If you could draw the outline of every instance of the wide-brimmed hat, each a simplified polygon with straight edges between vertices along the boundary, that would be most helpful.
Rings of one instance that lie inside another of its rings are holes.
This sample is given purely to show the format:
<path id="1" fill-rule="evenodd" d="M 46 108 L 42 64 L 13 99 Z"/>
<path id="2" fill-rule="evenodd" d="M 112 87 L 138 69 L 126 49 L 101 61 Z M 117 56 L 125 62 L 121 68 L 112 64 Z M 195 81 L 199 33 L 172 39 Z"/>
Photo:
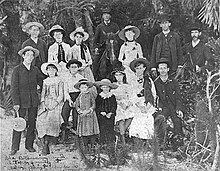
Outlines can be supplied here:
<path id="1" fill-rule="evenodd" d="M 20 132 L 25 130 L 26 126 L 26 122 L 24 118 L 18 117 L 16 118 L 14 118 L 13 121 L 13 129 L 16 131 Z"/>
<path id="2" fill-rule="evenodd" d="M 127 30 L 131 30 L 135 33 L 134 38 L 135 39 L 137 39 L 140 35 L 140 29 L 138 27 L 130 25 L 127 26 L 120 31 L 118 35 L 120 39 L 124 40 L 124 42 L 125 40 L 126 42 L 125 33 Z"/>
<path id="3" fill-rule="evenodd" d="M 28 32 L 29 32 L 29 30 L 31 26 L 35 26 L 39 27 L 41 34 L 44 30 L 44 27 L 41 23 L 37 22 L 28 22 L 25 26 L 25 31 Z"/>
<path id="4" fill-rule="evenodd" d="M 166 21 L 170 21 L 170 17 L 167 13 L 163 13 L 159 15 L 157 19 L 159 23 L 165 22 Z"/>
<path id="5" fill-rule="evenodd" d="M 157 61 L 156 65 L 158 69 L 158 65 L 162 63 L 166 63 L 168 66 L 169 68 L 170 66 L 170 64 L 167 58 L 160 58 L 158 62 Z"/>
<path id="6" fill-rule="evenodd" d="M 98 81 L 94 83 L 95 85 L 99 87 L 104 86 L 108 86 L 112 89 L 114 89 L 118 88 L 118 85 L 117 85 L 113 83 L 110 83 L 112 82 L 108 79 L 103 79 L 100 81 Z"/>
<path id="7" fill-rule="evenodd" d="M 34 52 L 34 57 L 40 56 L 39 55 L 39 50 L 36 49 L 31 46 L 27 46 L 22 49 L 18 51 L 18 53 L 21 57 L 24 53 L 24 52 L 29 51 L 30 51 L 30 50 Z"/>
<path id="8" fill-rule="evenodd" d="M 189 30 L 190 32 L 194 30 L 199 30 L 197 31 L 201 32 L 201 28 L 199 24 L 197 23 L 193 23 L 190 28 Z"/>
<path id="9" fill-rule="evenodd" d="M 80 89 L 79 88 L 81 84 L 86 84 L 90 89 L 93 85 L 93 83 L 84 78 L 84 79 L 79 80 L 74 86 L 76 89 Z"/>
<path id="10" fill-rule="evenodd" d="M 70 32 L 70 39 L 74 41 L 75 39 L 75 34 L 77 33 L 81 33 L 85 36 L 83 36 L 83 41 L 85 41 L 89 38 L 89 34 L 87 32 L 86 33 L 82 27 L 80 27 L 76 28 L 71 34 Z"/>
<path id="11" fill-rule="evenodd" d="M 54 62 L 46 62 L 45 64 L 44 62 L 41 66 L 41 70 L 46 76 L 47 74 L 47 67 L 50 63 L 50 65 L 54 65 L 57 69 L 57 72 L 61 72 L 61 67 L 58 63 Z"/>
<path id="12" fill-rule="evenodd" d="M 65 34 L 65 30 L 59 25 L 55 25 L 49 30 L 49 34 L 52 38 L 54 33 L 54 32 L 58 31 L 62 33 L 64 36 Z"/>
<path id="13" fill-rule="evenodd" d="M 144 58 L 139 58 L 135 59 L 131 62 L 129 66 L 130 66 L 130 68 L 133 72 L 137 72 L 135 70 L 135 66 L 137 62 L 142 63 L 144 64 L 147 69 L 150 69 L 150 64 L 148 60 Z"/>
<path id="14" fill-rule="evenodd" d="M 80 67 L 82 66 L 82 63 L 76 59 L 74 59 L 70 60 L 66 65 L 66 68 L 69 69 L 70 65 L 73 64 L 77 64 L 79 68 Z"/>
<path id="15" fill-rule="evenodd" d="M 115 61 L 113 64 L 113 71 L 110 73 L 113 75 L 117 72 L 123 73 L 124 75 L 125 71 L 124 73 L 125 68 L 122 64 L 122 62 L 120 61 Z"/>

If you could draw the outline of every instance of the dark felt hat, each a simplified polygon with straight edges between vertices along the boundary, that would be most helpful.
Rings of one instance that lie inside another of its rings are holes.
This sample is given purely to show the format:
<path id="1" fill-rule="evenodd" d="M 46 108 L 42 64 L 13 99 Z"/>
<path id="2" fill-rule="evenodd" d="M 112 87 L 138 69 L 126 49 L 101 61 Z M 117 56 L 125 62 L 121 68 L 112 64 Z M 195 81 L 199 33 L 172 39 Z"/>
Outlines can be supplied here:
<path id="1" fill-rule="evenodd" d="M 169 68 L 170 66 L 170 64 L 167 58 L 160 58 L 158 62 L 157 63 L 157 68 L 158 66 L 158 65 L 162 63 L 166 63 L 168 66 Z"/>
<path id="2" fill-rule="evenodd" d="M 190 28 L 189 30 L 190 32 L 194 30 L 199 30 L 197 31 L 201 32 L 201 28 L 199 24 L 200 23 L 193 23 Z"/>
<path id="3" fill-rule="evenodd" d="M 102 14 L 106 13 L 111 14 L 111 9 L 108 7 L 102 9 Z"/>
<path id="4" fill-rule="evenodd" d="M 122 62 L 120 61 L 114 61 L 113 64 L 113 71 L 111 73 L 112 75 L 116 73 L 117 72 L 119 72 L 124 74 L 125 72 L 124 73 L 125 68 L 122 64 Z"/>
<path id="5" fill-rule="evenodd" d="M 79 89 L 81 84 L 86 84 L 90 89 L 93 85 L 93 83 L 84 78 L 84 79 L 79 80 L 78 83 L 77 83 L 73 86 L 77 89 Z"/>
<path id="6" fill-rule="evenodd" d="M 74 59 L 70 60 L 66 65 L 66 68 L 69 69 L 70 65 L 73 64 L 77 64 L 79 68 L 80 67 L 82 66 L 82 63 L 76 59 Z"/>
<path id="7" fill-rule="evenodd" d="M 158 19 L 159 24 L 160 23 L 167 21 L 170 21 L 170 16 L 166 13 L 161 14 L 159 15 L 157 21 Z"/>

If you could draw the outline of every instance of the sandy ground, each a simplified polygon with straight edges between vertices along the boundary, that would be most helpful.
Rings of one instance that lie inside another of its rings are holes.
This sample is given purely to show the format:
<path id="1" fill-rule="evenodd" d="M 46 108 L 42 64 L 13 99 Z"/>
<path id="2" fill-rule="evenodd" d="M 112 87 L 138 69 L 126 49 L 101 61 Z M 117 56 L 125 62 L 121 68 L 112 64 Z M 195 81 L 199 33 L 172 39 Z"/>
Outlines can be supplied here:
<path id="1" fill-rule="evenodd" d="M 26 138 L 22 137 L 20 146 L 20 150 L 13 156 L 9 155 L 10 151 L 12 135 L 12 125 L 13 117 L 8 117 L 6 118 L 0 118 L 0 127 L 1 141 L 0 145 L 1 151 L 1 167 L 0 171 L 20 171 L 18 170 L 29 171 L 75 171 L 88 170 L 86 167 L 79 154 L 78 151 L 73 149 L 73 144 L 66 145 L 60 144 L 55 146 L 51 146 L 51 155 L 43 156 L 40 154 L 41 150 L 35 143 L 34 148 L 38 151 L 34 153 L 30 153 L 25 149 L 24 144 L 25 139 Z M 117 169 L 113 165 L 111 169 L 103 169 L 105 168 L 97 169 L 89 169 L 92 170 L 100 170 L 98 171 L 106 170 L 110 170 L 112 171 Z M 123 166 L 120 170 L 132 171 L 132 169 L 125 167 L 124 169 Z"/>

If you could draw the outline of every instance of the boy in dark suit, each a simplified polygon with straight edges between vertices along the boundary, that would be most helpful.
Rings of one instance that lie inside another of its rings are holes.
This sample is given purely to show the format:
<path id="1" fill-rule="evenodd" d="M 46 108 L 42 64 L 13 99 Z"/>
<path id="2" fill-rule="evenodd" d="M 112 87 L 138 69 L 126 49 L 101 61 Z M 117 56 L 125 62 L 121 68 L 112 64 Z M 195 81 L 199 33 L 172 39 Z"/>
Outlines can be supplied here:
<path id="1" fill-rule="evenodd" d="M 20 117 L 24 118 L 27 112 L 28 117 L 27 122 L 27 134 L 25 143 L 25 147 L 29 152 L 33 152 L 37 151 L 33 148 L 33 143 L 35 138 L 34 134 L 35 124 L 36 126 L 37 108 L 40 101 L 38 97 L 37 91 L 37 87 L 42 85 L 42 75 L 38 68 L 35 66 L 31 65 L 32 61 L 39 55 L 39 51 L 36 49 L 30 46 L 26 46 L 25 48 L 21 49 L 18 53 L 23 59 L 23 63 L 15 67 L 12 74 L 11 86 L 12 86 L 11 92 L 14 109 L 18 112 Z M 12 155 L 16 154 L 16 153 L 19 149 L 21 137 L 21 132 L 16 132 L 18 131 L 13 130 L 12 145 L 10 154 Z"/>

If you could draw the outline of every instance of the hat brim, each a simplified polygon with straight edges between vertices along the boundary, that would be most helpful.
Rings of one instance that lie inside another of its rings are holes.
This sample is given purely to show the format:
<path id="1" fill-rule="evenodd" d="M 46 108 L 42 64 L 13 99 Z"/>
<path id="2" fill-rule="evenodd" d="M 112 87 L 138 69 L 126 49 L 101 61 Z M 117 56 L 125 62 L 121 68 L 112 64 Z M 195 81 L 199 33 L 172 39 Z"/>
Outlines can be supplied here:
<path id="1" fill-rule="evenodd" d="M 13 122 L 13 129 L 16 131 L 20 132 L 24 130 L 25 130 L 26 126 L 26 122 L 24 118 L 18 117 L 14 119 Z"/>
<path id="2" fill-rule="evenodd" d="M 129 66 L 132 71 L 135 72 L 137 72 L 135 70 L 135 66 L 137 62 L 143 63 L 148 70 L 150 69 L 150 64 L 148 60 L 144 58 L 139 58 L 135 59 L 131 62 Z"/>
<path id="3" fill-rule="evenodd" d="M 24 47 L 24 48 L 18 51 L 18 53 L 22 58 L 22 54 L 23 56 L 24 52 L 29 51 L 33 51 L 34 53 L 34 57 L 40 56 L 39 55 L 39 51 L 36 49 L 32 47 Z"/>
<path id="4" fill-rule="evenodd" d="M 76 60 L 70 60 L 66 65 L 66 67 L 68 70 L 71 64 L 77 64 L 80 68 L 82 65 L 82 63 L 80 61 Z"/>
<path id="5" fill-rule="evenodd" d="M 37 22 L 28 22 L 25 26 L 25 31 L 28 32 L 29 32 L 29 30 L 31 26 L 35 26 L 39 27 L 41 34 L 44 30 L 44 27 L 41 23 Z"/>
<path id="6" fill-rule="evenodd" d="M 111 83 L 100 81 L 98 81 L 93 84 L 97 86 L 97 87 L 106 86 L 110 87 L 112 89 L 117 89 L 118 87 L 119 86 L 113 83 Z"/>
<path id="7" fill-rule="evenodd" d="M 77 83 L 73 86 L 77 89 L 81 89 L 79 88 L 81 84 L 87 84 L 87 85 L 90 89 L 94 84 L 92 82 L 88 81 L 82 81 Z"/>
<path id="8" fill-rule="evenodd" d="M 72 41 L 75 41 L 75 34 L 77 33 L 81 33 L 85 36 L 83 36 L 83 41 L 85 41 L 89 38 L 89 34 L 87 32 L 83 31 L 72 31 L 74 32 L 70 33 L 70 36 L 69 36 Z"/>
<path id="9" fill-rule="evenodd" d="M 124 40 L 125 41 L 126 41 L 125 32 L 125 31 L 129 30 L 133 30 L 135 34 L 134 37 L 135 41 L 140 35 L 140 29 L 138 27 L 134 26 L 133 26 L 129 28 L 125 28 L 120 31 L 118 35 L 120 39 Z"/>
<path id="10" fill-rule="evenodd" d="M 57 72 L 61 72 L 61 67 L 58 63 L 52 62 L 46 62 L 48 63 L 43 63 L 41 66 L 41 70 L 46 76 L 47 74 L 47 69 L 46 69 L 49 64 L 50 64 L 54 65 L 57 69 Z"/>
<path id="11" fill-rule="evenodd" d="M 53 37 L 54 32 L 57 32 L 55 31 L 60 32 L 64 35 L 65 35 L 65 31 L 62 29 L 57 29 L 59 28 L 55 29 L 49 30 L 49 34 L 52 38 Z"/>
<path id="12" fill-rule="evenodd" d="M 120 73 L 125 74 L 125 71 L 120 69 L 116 70 L 118 69 L 114 70 L 111 72 L 111 75 L 115 75 L 114 74 L 119 72 Z"/>

